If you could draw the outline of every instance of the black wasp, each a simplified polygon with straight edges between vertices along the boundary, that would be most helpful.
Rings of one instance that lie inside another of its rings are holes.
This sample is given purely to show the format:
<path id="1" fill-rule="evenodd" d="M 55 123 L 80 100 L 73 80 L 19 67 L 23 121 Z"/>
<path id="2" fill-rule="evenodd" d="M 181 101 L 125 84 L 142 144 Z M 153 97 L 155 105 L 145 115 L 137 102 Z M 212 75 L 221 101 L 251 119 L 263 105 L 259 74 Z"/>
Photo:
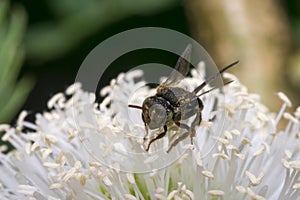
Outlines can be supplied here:
<path id="1" fill-rule="evenodd" d="M 197 94 L 199 91 L 225 71 L 239 62 L 237 61 L 229 65 L 222 69 L 216 74 L 210 77 L 191 92 L 177 86 L 180 81 L 182 81 L 189 71 L 189 63 L 192 46 L 188 45 L 177 61 L 175 68 L 167 79 L 162 84 L 158 86 L 156 95 L 145 98 L 142 106 L 134 105 L 128 105 L 129 107 L 143 110 L 142 111 L 142 119 L 144 123 L 146 134 L 144 137 L 144 142 L 146 141 L 148 134 L 148 129 L 163 129 L 163 131 L 150 140 L 145 150 L 148 151 L 153 142 L 164 137 L 170 127 L 175 125 L 178 128 L 184 129 L 186 131 L 175 137 L 177 137 L 170 145 L 167 151 L 168 152 L 181 141 L 190 135 L 191 143 L 193 145 L 193 137 L 195 137 L 196 131 L 196 126 L 200 125 L 202 118 L 201 113 L 204 107 L 202 102 L 200 96 L 209 92 L 215 88 L 211 89 L 200 94 Z M 195 117 L 190 126 L 182 122 L 182 120 L 186 120 L 194 116 Z M 224 84 L 230 84 L 233 81 L 230 81 Z"/>

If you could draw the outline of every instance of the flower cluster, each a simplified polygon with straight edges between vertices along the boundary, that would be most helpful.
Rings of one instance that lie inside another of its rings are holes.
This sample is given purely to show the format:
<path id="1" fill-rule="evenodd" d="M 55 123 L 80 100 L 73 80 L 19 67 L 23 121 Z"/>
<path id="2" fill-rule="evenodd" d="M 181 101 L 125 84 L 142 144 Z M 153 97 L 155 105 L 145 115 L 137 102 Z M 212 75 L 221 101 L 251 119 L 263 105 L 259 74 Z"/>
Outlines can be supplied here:
<path id="1" fill-rule="evenodd" d="M 123 199 L 134 200 L 159 199 L 163 200 L 180 199 L 297 199 L 300 195 L 300 123 L 300 107 L 292 114 L 284 111 L 292 104 L 283 93 L 278 93 L 279 99 L 283 100 L 283 105 L 278 114 L 271 113 L 261 103 L 258 95 L 248 93 L 247 89 L 233 75 L 226 73 L 224 77 L 235 81 L 224 87 L 222 92 L 217 90 L 212 94 L 216 99 L 203 97 L 203 102 L 207 109 L 203 110 L 203 121 L 209 122 L 209 126 L 200 126 L 194 141 L 194 147 L 188 146 L 173 163 L 168 163 L 160 169 L 149 170 L 149 173 L 136 173 L 135 169 L 162 162 L 157 154 L 146 153 L 137 158 L 131 155 L 120 155 L 113 152 L 126 152 L 130 149 L 135 152 L 143 151 L 143 143 L 140 139 L 144 132 L 140 117 L 140 111 L 128 111 L 128 102 L 134 90 L 140 91 L 135 103 L 140 103 L 151 91 L 146 88 L 138 90 L 145 83 L 137 80 L 142 76 L 141 71 L 134 71 L 120 75 L 100 92 L 106 97 L 99 105 L 95 101 L 95 95 L 83 90 L 80 83 L 75 83 L 64 92 L 54 95 L 48 102 L 48 111 L 37 115 L 34 123 L 26 120 L 27 112 L 21 112 L 15 127 L 6 124 L 0 125 L 0 130 L 4 133 L 2 139 L 13 145 L 14 149 L 5 155 L 6 145 L 0 147 L 0 199 L 47 199 L 51 200 L 62 199 Z M 192 77 L 186 79 L 188 87 L 195 87 L 204 79 L 197 72 L 203 69 L 191 71 Z M 288 123 L 284 130 L 279 130 L 278 124 L 282 119 Z M 153 149 L 165 146 L 165 139 L 153 145 Z M 129 114 L 139 123 L 135 123 L 130 119 Z"/>

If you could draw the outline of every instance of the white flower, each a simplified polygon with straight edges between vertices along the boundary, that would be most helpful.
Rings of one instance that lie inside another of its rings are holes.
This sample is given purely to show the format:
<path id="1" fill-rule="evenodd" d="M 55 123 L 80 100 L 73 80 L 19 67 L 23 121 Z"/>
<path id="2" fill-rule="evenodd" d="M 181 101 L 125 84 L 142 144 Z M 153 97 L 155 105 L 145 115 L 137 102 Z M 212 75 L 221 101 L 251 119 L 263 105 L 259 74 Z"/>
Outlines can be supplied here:
<path id="1" fill-rule="evenodd" d="M 224 95 L 216 90 L 210 95 L 204 96 L 203 124 L 209 125 L 198 128 L 193 148 L 189 145 L 189 139 L 178 144 L 169 154 L 164 153 L 170 136 L 154 143 L 149 154 L 143 150 L 143 136 L 145 132 L 139 110 L 128 110 L 128 102 L 139 104 L 153 91 L 141 86 L 145 83 L 133 81 L 142 75 L 141 70 L 119 75 L 120 76 L 101 91 L 106 97 L 97 109 L 94 95 L 82 90 L 79 82 L 71 86 L 65 92 L 54 95 L 48 103 L 49 112 L 37 114 L 35 123 L 26 121 L 26 112 L 21 113 L 16 127 L 1 124 L 0 129 L 5 132 L 1 140 L 11 142 L 15 149 L 7 154 L 0 153 L 0 199 L 143 199 L 284 199 L 297 199 L 300 195 L 300 158 L 299 147 L 300 127 L 299 129 L 300 108 L 293 114 L 285 113 L 286 107 L 292 104 L 282 92 L 277 94 L 283 101 L 283 107 L 277 115 L 270 113 L 265 106 L 261 104 L 258 95 L 248 93 L 247 89 L 232 74 L 223 75 L 235 81 L 224 87 Z M 193 69 L 192 77 L 186 79 L 186 86 L 190 89 L 195 87 L 204 79 Z M 279 130 L 278 126 L 279 120 L 288 120 L 285 130 Z M 0 149 L 3 153 L 7 149 L 3 145 Z M 138 173 L 143 169 L 146 173 Z M 161 150 L 158 154 L 154 150 Z"/>

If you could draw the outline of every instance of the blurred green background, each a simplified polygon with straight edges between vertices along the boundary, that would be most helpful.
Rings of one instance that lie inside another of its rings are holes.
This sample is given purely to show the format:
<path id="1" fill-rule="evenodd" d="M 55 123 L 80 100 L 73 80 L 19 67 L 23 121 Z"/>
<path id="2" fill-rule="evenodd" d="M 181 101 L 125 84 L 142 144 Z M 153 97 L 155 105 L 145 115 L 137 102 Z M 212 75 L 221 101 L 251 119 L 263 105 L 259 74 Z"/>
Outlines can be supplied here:
<path id="1" fill-rule="evenodd" d="M 74 81 L 77 70 L 88 53 L 102 41 L 119 32 L 138 27 L 155 26 L 173 29 L 191 36 L 204 46 L 213 58 L 217 65 L 221 67 L 238 59 L 241 63 L 233 72 L 248 86 L 250 91 L 261 94 L 263 102 L 273 110 L 278 110 L 279 100 L 274 101 L 274 92 L 283 91 L 291 97 L 295 105 L 299 105 L 300 91 L 300 4 L 293 0 L 270 1 L 220 1 L 188 0 L 184 1 L 174 0 L 47 0 L 43 1 L 23 0 L 1 0 L 0 8 L 0 123 L 14 123 L 16 115 L 23 109 L 31 111 L 32 118 L 36 112 L 41 112 L 46 109 L 46 102 L 55 93 L 63 90 Z M 105 80 L 101 80 L 101 86 L 108 84 L 110 79 L 114 77 L 121 71 L 125 71 L 136 65 L 149 62 L 159 62 L 172 66 L 178 60 L 176 56 L 164 52 L 167 56 L 161 56 L 162 52 L 153 50 L 137 51 L 125 55 L 112 64 L 111 69 L 107 75 Z"/>

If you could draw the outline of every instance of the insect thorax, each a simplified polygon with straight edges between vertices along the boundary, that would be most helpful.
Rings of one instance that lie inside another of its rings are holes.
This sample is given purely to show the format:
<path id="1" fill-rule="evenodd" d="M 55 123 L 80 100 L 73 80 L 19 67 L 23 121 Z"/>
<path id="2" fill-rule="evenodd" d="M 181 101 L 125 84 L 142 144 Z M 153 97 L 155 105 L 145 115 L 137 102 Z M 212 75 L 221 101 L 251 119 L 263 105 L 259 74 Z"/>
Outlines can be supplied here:
<path id="1" fill-rule="evenodd" d="M 156 96 L 161 97 L 165 99 L 174 107 L 180 106 L 180 103 L 185 99 L 190 96 L 192 96 L 192 93 L 182 88 L 178 87 L 160 87 L 157 92 Z"/>
<path id="2" fill-rule="evenodd" d="M 157 96 L 162 98 L 169 102 L 171 108 L 173 112 L 173 118 L 174 122 L 187 119 L 191 117 L 196 114 L 199 110 L 201 111 L 203 107 L 203 105 L 201 101 L 195 94 L 184 89 L 179 87 L 160 87 L 156 95 Z"/>

